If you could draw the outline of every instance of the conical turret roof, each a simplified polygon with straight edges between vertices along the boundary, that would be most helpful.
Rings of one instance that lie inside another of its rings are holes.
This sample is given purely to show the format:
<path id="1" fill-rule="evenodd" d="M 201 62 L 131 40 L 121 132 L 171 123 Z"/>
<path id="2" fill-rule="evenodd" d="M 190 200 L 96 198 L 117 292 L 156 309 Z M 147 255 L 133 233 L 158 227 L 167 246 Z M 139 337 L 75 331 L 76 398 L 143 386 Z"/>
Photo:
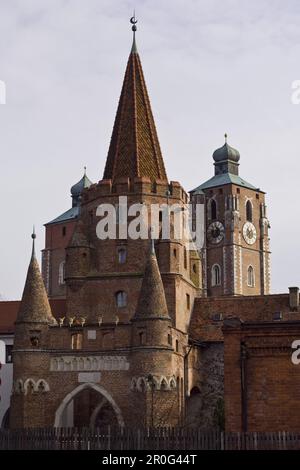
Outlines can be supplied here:
<path id="1" fill-rule="evenodd" d="M 89 247 L 90 245 L 86 233 L 85 225 L 82 219 L 78 219 L 71 239 L 69 243 L 68 247 Z"/>
<path id="2" fill-rule="evenodd" d="M 140 293 L 135 317 L 142 318 L 156 317 L 163 318 L 169 318 L 167 305 L 164 288 L 153 244 L 152 244 L 145 270 Z"/>
<path id="3" fill-rule="evenodd" d="M 39 267 L 35 254 L 35 250 L 34 241 L 36 237 L 34 233 L 32 236 L 33 240 L 32 255 L 28 269 L 27 276 L 17 319 L 17 323 L 27 322 L 28 323 L 42 323 L 55 324 L 56 320 L 52 314 L 46 291 Z"/>

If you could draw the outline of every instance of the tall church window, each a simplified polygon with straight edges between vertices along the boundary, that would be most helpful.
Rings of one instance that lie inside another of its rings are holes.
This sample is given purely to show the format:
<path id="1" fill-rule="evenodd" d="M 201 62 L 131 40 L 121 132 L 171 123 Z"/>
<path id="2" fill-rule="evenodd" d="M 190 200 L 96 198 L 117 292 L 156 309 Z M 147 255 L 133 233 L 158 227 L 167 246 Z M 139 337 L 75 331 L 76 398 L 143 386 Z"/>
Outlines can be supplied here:
<path id="1" fill-rule="evenodd" d="M 127 304 L 127 296 L 126 292 L 122 291 L 118 291 L 115 295 L 116 299 L 117 307 L 122 308 L 120 307 L 125 307 Z"/>
<path id="2" fill-rule="evenodd" d="M 65 283 L 65 261 L 62 261 L 59 266 L 59 272 L 58 281 L 59 285 L 64 285 Z"/>
<path id="3" fill-rule="evenodd" d="M 248 200 L 246 204 L 246 217 L 247 221 L 252 222 L 252 205 L 250 200 Z"/>
<path id="4" fill-rule="evenodd" d="M 251 265 L 248 267 L 247 274 L 247 283 L 249 287 L 254 287 L 255 283 L 254 274 L 254 270 L 252 266 Z"/>
<path id="5" fill-rule="evenodd" d="M 218 264 L 214 264 L 212 268 L 212 277 L 211 281 L 212 286 L 217 286 L 221 285 L 221 269 L 219 265 Z"/>
<path id="6" fill-rule="evenodd" d="M 216 220 L 217 218 L 217 205 L 215 200 L 213 199 L 211 199 L 210 204 L 210 212 L 211 220 Z"/>
<path id="7" fill-rule="evenodd" d="M 119 264 L 123 264 L 127 262 L 126 261 L 127 253 L 126 248 L 119 248 L 118 251 L 118 260 Z"/>

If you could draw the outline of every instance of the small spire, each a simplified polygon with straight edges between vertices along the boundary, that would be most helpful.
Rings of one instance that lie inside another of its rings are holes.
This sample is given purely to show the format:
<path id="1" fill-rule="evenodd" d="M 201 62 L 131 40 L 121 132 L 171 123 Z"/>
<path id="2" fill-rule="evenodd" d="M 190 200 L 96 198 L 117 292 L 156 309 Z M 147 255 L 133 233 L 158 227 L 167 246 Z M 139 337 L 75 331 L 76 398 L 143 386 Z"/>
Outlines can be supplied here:
<path id="1" fill-rule="evenodd" d="M 137 29 L 136 23 L 138 22 L 138 21 L 135 16 L 135 10 L 133 14 L 133 15 L 130 20 L 131 25 L 132 23 L 133 38 L 133 42 L 132 46 L 131 53 L 137 53 L 137 48 L 136 43 L 135 36 Z"/>
<path id="2" fill-rule="evenodd" d="M 225 133 L 224 136 L 225 140 L 225 144 L 227 144 L 227 136 L 228 138 L 227 133 Z"/>
<path id="3" fill-rule="evenodd" d="M 33 241 L 32 242 L 32 257 L 35 257 L 35 240 L 36 238 L 35 227 L 33 224 L 33 231 L 31 237 Z"/>
<path id="4" fill-rule="evenodd" d="M 88 167 L 84 166 L 84 176 L 86 176 L 86 172 L 87 168 Z"/>

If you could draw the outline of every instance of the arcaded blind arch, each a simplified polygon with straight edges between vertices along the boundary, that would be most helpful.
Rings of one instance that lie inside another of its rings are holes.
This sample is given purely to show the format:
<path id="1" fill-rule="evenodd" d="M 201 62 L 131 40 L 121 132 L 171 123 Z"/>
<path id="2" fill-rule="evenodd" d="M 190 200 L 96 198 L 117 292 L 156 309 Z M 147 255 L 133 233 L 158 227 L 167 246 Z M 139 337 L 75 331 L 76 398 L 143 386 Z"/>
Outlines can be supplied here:
<path id="1" fill-rule="evenodd" d="M 212 286 L 217 286 L 221 285 L 221 269 L 219 265 L 218 264 L 214 264 L 212 267 L 211 276 L 211 282 Z"/>

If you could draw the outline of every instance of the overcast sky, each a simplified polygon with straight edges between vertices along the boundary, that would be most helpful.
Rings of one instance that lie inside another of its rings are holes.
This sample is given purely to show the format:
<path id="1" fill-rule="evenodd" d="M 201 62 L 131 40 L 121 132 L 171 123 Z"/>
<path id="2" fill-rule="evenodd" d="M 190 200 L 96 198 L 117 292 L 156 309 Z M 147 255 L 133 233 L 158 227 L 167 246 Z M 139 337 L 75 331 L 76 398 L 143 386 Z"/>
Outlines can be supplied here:
<path id="1" fill-rule="evenodd" d="M 212 152 L 223 144 L 224 131 L 228 133 L 228 143 L 241 152 L 240 173 L 244 179 L 266 191 L 271 225 L 272 273 L 272 292 L 286 292 L 289 285 L 299 285 L 300 191 L 299 175 L 300 169 L 300 106 L 291 104 L 292 82 L 300 78 L 300 0 L 206 0 L 138 0 L 134 1 L 112 0 L 0 0 L 0 79 L 7 83 L 7 104 L 0 107 L 1 211 L 0 258 L 0 292 L 5 299 L 17 299 L 21 296 L 30 254 L 32 224 L 36 225 L 38 250 L 42 249 L 44 242 L 44 224 L 71 207 L 70 187 L 80 179 L 86 164 L 89 178 L 97 182 L 102 176 L 116 109 L 132 38 L 129 21 L 134 6 L 139 20 L 137 40 L 169 179 L 180 181 L 188 191 L 213 175 Z"/>

